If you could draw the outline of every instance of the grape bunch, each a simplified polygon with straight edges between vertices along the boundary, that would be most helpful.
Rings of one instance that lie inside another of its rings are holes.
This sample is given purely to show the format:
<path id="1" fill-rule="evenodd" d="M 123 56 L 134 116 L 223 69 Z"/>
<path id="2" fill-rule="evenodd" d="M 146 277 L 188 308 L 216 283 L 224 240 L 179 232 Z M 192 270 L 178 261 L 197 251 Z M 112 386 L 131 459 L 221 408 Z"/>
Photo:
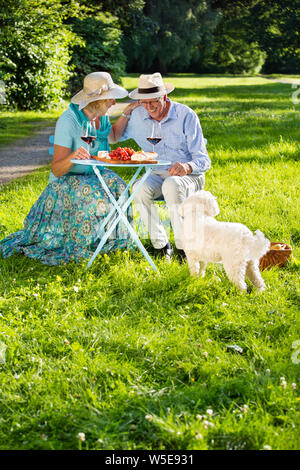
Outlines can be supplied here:
<path id="1" fill-rule="evenodd" d="M 113 160 L 119 160 L 126 161 L 131 160 L 131 156 L 134 152 L 134 150 L 130 148 L 126 147 L 118 147 L 118 148 L 113 150 L 109 153 L 109 157 Z"/>

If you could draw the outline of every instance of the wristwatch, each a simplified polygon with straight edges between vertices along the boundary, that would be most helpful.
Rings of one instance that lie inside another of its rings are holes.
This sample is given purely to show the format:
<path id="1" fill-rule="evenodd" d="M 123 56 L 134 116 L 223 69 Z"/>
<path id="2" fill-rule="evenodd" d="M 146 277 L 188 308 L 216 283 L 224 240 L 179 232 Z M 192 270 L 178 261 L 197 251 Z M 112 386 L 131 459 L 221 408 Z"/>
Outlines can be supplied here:
<path id="1" fill-rule="evenodd" d="M 129 113 L 128 115 L 122 112 L 121 116 L 122 116 L 129 120 L 131 116 Z"/>
<path id="2" fill-rule="evenodd" d="M 193 171 L 193 169 L 189 163 L 187 163 L 188 167 L 190 168 L 191 172 L 187 174 L 191 174 Z"/>

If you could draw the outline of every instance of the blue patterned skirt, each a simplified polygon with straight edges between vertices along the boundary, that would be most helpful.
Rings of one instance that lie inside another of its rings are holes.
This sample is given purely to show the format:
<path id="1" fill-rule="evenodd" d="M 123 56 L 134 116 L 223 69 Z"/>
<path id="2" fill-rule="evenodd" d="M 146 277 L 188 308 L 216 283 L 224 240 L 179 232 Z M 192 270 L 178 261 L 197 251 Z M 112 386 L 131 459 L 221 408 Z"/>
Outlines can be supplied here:
<path id="1" fill-rule="evenodd" d="M 79 261 L 90 258 L 95 250 L 100 240 L 99 235 L 99 229 L 104 219 L 113 207 L 104 189 L 100 186 L 100 182 L 94 174 L 88 175 L 66 175 L 49 184 L 32 207 L 24 222 L 24 228 L 0 241 L 0 252 L 4 258 L 16 252 L 37 260 L 47 265 L 57 265 L 66 263 L 70 261 Z M 131 240 L 127 229 L 123 222 L 119 222 L 104 246 L 101 252 L 106 253 L 119 249 L 125 249 L 131 245 Z M 115 199 L 119 198 L 126 186 L 125 182 L 111 170 L 105 169 L 102 174 L 104 179 Z M 132 209 L 130 205 L 127 211 L 127 219 L 132 223 Z M 104 228 L 107 230 L 110 224 Z"/>

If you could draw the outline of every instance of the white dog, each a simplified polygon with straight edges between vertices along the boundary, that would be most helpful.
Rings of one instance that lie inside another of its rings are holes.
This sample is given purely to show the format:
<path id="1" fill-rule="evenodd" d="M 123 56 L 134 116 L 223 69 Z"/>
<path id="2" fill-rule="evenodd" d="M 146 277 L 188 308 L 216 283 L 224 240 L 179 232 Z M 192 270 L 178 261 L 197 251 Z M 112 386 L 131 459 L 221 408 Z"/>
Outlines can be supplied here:
<path id="1" fill-rule="evenodd" d="M 206 264 L 210 262 L 222 262 L 229 280 L 233 283 L 242 291 L 247 292 L 247 286 L 245 280 L 246 276 L 261 291 L 265 290 L 265 285 L 259 270 L 259 260 L 269 249 L 270 243 L 261 231 L 257 230 L 254 235 L 245 225 L 239 223 L 219 222 L 213 218 L 220 213 L 216 199 L 210 192 L 202 190 L 187 198 L 180 206 L 179 211 L 183 219 L 183 246 L 187 259 L 191 275 L 200 274 L 204 277 Z"/>

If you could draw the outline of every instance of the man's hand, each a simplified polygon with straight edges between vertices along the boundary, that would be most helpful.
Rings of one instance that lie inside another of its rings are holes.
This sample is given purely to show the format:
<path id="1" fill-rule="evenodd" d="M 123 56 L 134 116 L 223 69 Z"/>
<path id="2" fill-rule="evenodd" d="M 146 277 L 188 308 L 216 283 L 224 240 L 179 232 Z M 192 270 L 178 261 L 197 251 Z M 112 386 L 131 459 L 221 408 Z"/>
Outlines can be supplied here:
<path id="1" fill-rule="evenodd" d="M 170 176 L 186 176 L 184 175 L 189 174 L 192 172 L 192 168 L 191 167 L 188 163 L 184 163 L 176 162 L 168 169 Z"/>

